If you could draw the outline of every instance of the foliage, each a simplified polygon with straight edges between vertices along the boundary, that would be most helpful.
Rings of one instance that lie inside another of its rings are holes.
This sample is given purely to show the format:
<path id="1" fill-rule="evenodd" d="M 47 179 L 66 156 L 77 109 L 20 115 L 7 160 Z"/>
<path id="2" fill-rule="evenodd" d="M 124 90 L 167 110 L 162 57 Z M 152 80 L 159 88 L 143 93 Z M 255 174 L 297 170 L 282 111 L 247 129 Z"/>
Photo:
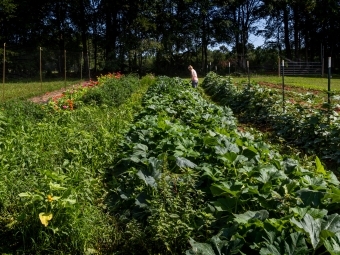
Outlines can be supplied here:
<path id="1" fill-rule="evenodd" d="M 129 95 L 125 94 L 121 99 L 119 107 L 101 107 L 90 105 L 84 105 L 71 111 L 53 111 L 45 105 L 37 105 L 30 103 L 17 101 L 12 105 L 10 101 L 3 105 L 0 116 L 0 170 L 0 253 L 55 254 L 88 254 L 101 253 L 106 254 L 114 252 L 117 242 L 120 238 L 116 220 L 112 215 L 107 214 L 104 198 L 107 191 L 103 183 L 103 174 L 106 168 L 113 163 L 116 147 L 129 123 L 133 118 L 134 113 L 140 109 L 141 98 L 150 83 L 150 79 L 146 77 L 140 80 L 135 78 L 134 90 Z M 133 83 L 132 78 L 128 82 Z"/>
<path id="2" fill-rule="evenodd" d="M 275 56 L 279 55 L 299 62 L 302 58 L 309 62 L 320 61 L 320 45 L 324 46 L 324 56 L 332 56 L 336 73 L 338 69 L 339 36 L 337 32 L 340 26 L 338 19 L 339 14 L 338 1 L 334 0 L 282 1 L 273 0 L 235 1 L 158 1 L 91 1 L 87 0 L 58 2 L 50 0 L 32 3 L 21 0 L 2 0 L 0 3 L 1 41 L 7 43 L 8 50 L 20 54 L 15 58 L 8 58 L 6 64 L 9 68 L 6 73 L 20 75 L 24 72 L 38 74 L 39 66 L 37 51 L 35 61 L 32 52 L 40 48 L 59 51 L 46 61 L 47 51 L 43 51 L 43 60 L 49 63 L 42 69 L 49 73 L 56 68 L 61 75 L 64 71 L 64 60 L 67 71 L 79 73 L 81 69 L 97 73 L 104 70 L 109 71 L 137 72 L 143 74 L 150 71 L 165 74 L 185 74 L 187 64 L 202 67 L 201 73 L 206 72 L 208 63 L 218 64 L 218 70 L 222 71 L 225 59 L 221 59 L 220 54 L 225 54 L 225 50 L 219 51 L 220 55 L 208 50 L 220 46 L 231 49 L 233 53 L 228 59 L 235 63 L 237 69 L 246 70 L 246 60 L 251 60 L 251 66 L 265 65 L 272 69 L 275 65 Z M 264 42 L 261 51 L 253 48 L 258 35 Z M 68 58 L 64 59 L 63 53 L 66 49 Z"/>
<path id="3" fill-rule="evenodd" d="M 119 249 L 128 252 L 138 249 L 139 253 L 164 254 L 179 254 L 187 250 L 187 254 L 273 254 L 281 254 L 285 253 L 298 254 L 336 252 L 338 244 L 338 194 L 337 189 L 339 182 L 333 173 L 325 170 L 320 160 L 301 162 L 294 158 L 284 157 L 259 138 L 255 139 L 251 134 L 237 131 L 235 119 L 229 108 L 213 105 L 204 100 L 200 94 L 178 78 L 171 79 L 161 76 L 155 85 L 150 87 L 144 98 L 144 109 L 135 119 L 119 148 L 116 164 L 109 169 L 107 179 L 111 192 L 108 197 L 111 213 L 119 214 L 126 236 Z M 135 232 L 131 233 L 131 225 L 137 225 Z M 186 246 L 189 240 L 191 247 Z"/>
<path id="4" fill-rule="evenodd" d="M 110 74 L 98 76 L 98 81 L 91 81 L 83 83 L 81 87 L 71 89 L 66 91 L 62 94 L 54 97 L 49 101 L 48 106 L 51 110 L 59 111 L 61 110 L 72 111 L 77 108 L 83 105 L 96 105 L 104 107 L 113 106 L 118 106 L 124 102 L 126 98 L 130 97 L 133 92 L 139 84 L 135 76 L 131 75 L 123 76 L 119 73 L 114 74 L 108 73 Z"/>
<path id="5" fill-rule="evenodd" d="M 231 79 L 220 77 L 211 72 L 202 85 L 206 92 L 210 95 L 212 99 L 232 108 L 239 116 L 241 121 L 251 122 L 271 127 L 272 131 L 287 142 L 298 146 L 306 152 L 318 154 L 321 158 L 338 162 L 340 152 L 338 144 L 340 131 L 339 127 L 338 106 L 325 104 L 321 107 L 314 103 L 316 100 L 316 96 L 310 93 L 304 94 L 294 93 L 293 98 L 284 100 L 285 107 L 283 111 L 283 99 L 280 91 L 273 89 L 268 89 L 255 84 L 245 85 L 240 89 L 233 85 Z"/>

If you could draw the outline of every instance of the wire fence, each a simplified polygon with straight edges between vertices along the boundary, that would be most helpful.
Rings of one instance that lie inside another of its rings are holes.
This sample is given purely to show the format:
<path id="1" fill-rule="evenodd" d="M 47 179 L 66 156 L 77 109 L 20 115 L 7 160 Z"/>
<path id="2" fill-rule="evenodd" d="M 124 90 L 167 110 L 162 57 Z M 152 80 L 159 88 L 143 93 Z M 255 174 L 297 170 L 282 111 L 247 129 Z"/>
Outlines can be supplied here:
<path id="1" fill-rule="evenodd" d="M 44 48 L 20 48 L 13 46 L 7 46 L 4 44 L 3 52 L 2 71 L 2 78 L 3 82 L 10 80 L 38 78 L 41 80 L 53 78 L 67 79 L 68 78 L 91 79 L 91 66 L 89 54 L 84 54 L 84 52 L 61 50 L 55 50 Z"/>

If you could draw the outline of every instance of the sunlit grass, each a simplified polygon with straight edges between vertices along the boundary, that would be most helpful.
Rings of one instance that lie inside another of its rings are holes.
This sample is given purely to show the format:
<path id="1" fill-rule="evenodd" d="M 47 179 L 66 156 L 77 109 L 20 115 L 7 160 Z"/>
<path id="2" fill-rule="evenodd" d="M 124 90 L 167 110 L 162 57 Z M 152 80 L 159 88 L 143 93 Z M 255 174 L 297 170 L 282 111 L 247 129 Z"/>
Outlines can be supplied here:
<path id="1" fill-rule="evenodd" d="M 79 79 L 72 79 L 74 80 L 58 81 L 54 81 L 36 82 L 20 82 L 2 83 L 0 86 L 0 102 L 8 101 L 8 100 L 20 98 L 25 99 L 32 97 L 37 96 L 56 90 L 80 84 L 83 81 Z"/>
<path id="2" fill-rule="evenodd" d="M 306 89 L 324 90 L 328 90 L 328 78 L 326 74 L 324 77 L 306 77 L 288 76 L 284 76 L 284 84 L 286 85 L 298 87 Z M 261 82 L 265 82 L 275 84 L 282 85 L 283 81 L 283 77 L 273 76 L 250 76 L 250 82 L 260 83 Z M 331 91 L 340 91 L 340 81 L 339 77 L 333 78 L 330 79 Z M 248 83 L 248 77 L 232 77 L 235 84 L 236 83 Z"/>

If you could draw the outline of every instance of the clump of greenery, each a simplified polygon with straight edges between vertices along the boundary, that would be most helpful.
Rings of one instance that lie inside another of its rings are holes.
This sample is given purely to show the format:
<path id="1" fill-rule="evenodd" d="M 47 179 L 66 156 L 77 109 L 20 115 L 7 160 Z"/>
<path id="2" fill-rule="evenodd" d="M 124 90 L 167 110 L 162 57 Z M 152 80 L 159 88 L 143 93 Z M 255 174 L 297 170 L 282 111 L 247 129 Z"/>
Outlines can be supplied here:
<path id="1" fill-rule="evenodd" d="M 129 123 L 133 120 L 134 113 L 140 109 L 142 97 L 150 83 L 149 78 L 140 79 L 129 77 L 129 83 L 134 83 L 130 92 L 121 97 L 119 106 L 99 107 L 95 105 L 88 105 L 84 104 L 77 108 L 65 108 L 61 107 L 71 98 L 58 98 L 47 105 L 29 103 L 22 101 L 8 102 L 2 105 L 0 113 L 0 225 L 0 253 L 55 254 L 88 254 L 101 253 L 106 254 L 114 252 L 121 237 L 115 216 L 107 214 L 107 207 L 104 201 L 107 191 L 103 183 L 105 169 L 114 163 L 116 148 Z M 125 77 L 120 77 L 118 86 L 123 86 Z M 73 99 L 77 99 L 78 95 L 72 93 Z M 82 94 L 84 90 L 80 89 L 78 93 Z M 111 76 L 108 80 L 117 78 Z"/>
<path id="2" fill-rule="evenodd" d="M 204 100 L 198 92 L 179 80 L 160 77 L 155 86 L 150 87 L 143 100 L 144 108 L 137 117 L 119 148 L 116 164 L 108 169 L 107 184 L 112 191 L 107 198 L 111 213 L 120 216 L 119 221 L 126 234 L 120 245 L 119 251 L 129 253 L 138 248 L 139 253 L 164 254 L 250 254 L 284 254 L 293 251 L 297 254 L 335 253 L 339 244 L 339 231 L 337 227 L 340 221 L 337 189 L 339 182 L 334 174 L 325 170 L 318 157 L 311 161 L 299 162 L 293 154 L 292 157 L 283 156 L 258 137 L 256 139 L 250 134 L 237 131 L 235 119 L 230 109 L 211 104 Z"/>

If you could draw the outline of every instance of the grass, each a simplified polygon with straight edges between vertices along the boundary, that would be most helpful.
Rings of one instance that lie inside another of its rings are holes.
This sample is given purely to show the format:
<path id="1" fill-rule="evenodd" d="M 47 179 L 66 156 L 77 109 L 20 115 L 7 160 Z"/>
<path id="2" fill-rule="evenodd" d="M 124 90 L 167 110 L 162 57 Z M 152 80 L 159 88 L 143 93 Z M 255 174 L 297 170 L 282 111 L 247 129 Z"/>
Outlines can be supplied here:
<path id="1" fill-rule="evenodd" d="M 73 85 L 77 85 L 83 81 L 79 79 L 71 79 L 66 81 L 57 81 L 55 80 L 51 81 L 39 82 L 35 81 L 27 82 L 19 81 L 21 82 L 13 82 L 5 83 L 0 85 L 0 103 L 3 102 L 18 98 L 25 99 L 32 97 L 37 96 L 53 91 L 63 88 L 72 86 Z"/>
<path id="2" fill-rule="evenodd" d="M 306 89 L 323 90 L 328 90 L 328 78 L 325 73 L 325 77 L 310 77 L 288 76 L 284 76 L 284 83 L 285 85 L 298 87 Z M 282 84 L 283 80 L 282 77 L 274 76 L 250 76 L 250 82 L 258 83 L 263 82 L 275 84 Z M 331 91 L 340 91 L 340 77 L 334 77 L 330 79 Z M 243 83 L 248 82 L 248 77 L 234 77 L 232 76 L 234 83 Z"/>

